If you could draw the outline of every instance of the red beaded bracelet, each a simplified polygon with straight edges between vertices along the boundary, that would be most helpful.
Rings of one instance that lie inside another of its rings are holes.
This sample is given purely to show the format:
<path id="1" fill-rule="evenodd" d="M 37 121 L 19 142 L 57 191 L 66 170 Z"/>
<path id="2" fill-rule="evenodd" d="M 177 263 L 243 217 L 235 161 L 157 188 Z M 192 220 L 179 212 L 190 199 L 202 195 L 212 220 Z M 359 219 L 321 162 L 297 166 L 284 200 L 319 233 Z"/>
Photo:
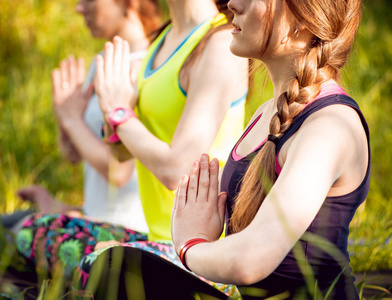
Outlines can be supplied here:
<path id="1" fill-rule="evenodd" d="M 188 250 L 193 246 L 198 244 L 201 243 L 209 242 L 208 240 L 201 238 L 193 238 L 195 239 L 188 240 L 180 249 L 178 254 L 181 261 L 187 270 L 191 271 L 187 265 L 186 264 L 185 259 L 185 255 Z"/>

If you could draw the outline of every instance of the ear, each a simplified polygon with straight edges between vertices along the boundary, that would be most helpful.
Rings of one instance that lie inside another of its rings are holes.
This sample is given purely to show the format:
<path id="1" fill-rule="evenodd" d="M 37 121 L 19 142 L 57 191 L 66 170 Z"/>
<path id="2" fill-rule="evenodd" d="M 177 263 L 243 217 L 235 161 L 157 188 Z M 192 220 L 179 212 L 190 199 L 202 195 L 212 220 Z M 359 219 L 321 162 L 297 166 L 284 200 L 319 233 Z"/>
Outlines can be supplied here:
<path id="1" fill-rule="evenodd" d="M 296 22 L 294 28 L 293 35 L 296 39 L 297 38 L 306 31 L 308 31 L 305 25 L 299 22 Z"/>
<path id="2" fill-rule="evenodd" d="M 296 24 L 298 29 L 299 29 L 300 32 L 306 29 L 307 29 L 305 25 L 303 23 L 299 22 Z"/>

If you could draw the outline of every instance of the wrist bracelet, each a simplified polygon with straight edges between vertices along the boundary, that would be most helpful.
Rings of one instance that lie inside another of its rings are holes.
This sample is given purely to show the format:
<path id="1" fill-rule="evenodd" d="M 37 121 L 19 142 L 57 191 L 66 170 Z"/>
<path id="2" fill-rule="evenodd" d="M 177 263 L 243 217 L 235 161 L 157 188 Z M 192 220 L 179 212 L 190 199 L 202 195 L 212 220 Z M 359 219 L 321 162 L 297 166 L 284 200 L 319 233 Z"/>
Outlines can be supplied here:
<path id="1" fill-rule="evenodd" d="M 186 264 L 185 259 L 185 255 L 188 250 L 193 246 L 198 244 L 201 243 L 209 242 L 208 240 L 201 238 L 193 238 L 195 239 L 188 240 L 180 249 L 178 255 L 181 261 L 185 268 L 189 271 L 191 271 L 187 265 Z"/>

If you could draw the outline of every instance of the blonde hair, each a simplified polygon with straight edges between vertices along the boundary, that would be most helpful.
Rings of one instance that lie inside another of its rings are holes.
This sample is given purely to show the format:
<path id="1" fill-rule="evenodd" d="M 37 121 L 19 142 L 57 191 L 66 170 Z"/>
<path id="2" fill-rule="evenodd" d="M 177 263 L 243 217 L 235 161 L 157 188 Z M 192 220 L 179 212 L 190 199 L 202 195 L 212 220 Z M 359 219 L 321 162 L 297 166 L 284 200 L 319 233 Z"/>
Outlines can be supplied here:
<path id="1" fill-rule="evenodd" d="M 277 111 L 271 119 L 268 133 L 280 139 L 290 127 L 295 116 L 303 110 L 304 106 L 318 95 L 322 83 L 330 79 L 338 79 L 340 75 L 340 69 L 346 62 L 358 28 L 361 16 L 361 0 L 346 0 L 334 1 L 312 0 L 285 0 L 289 9 L 296 19 L 306 27 L 314 36 L 310 45 L 298 58 L 294 63 L 295 77 L 290 80 L 288 90 L 277 98 Z M 275 163 L 276 145 L 268 140 L 254 158 L 242 180 L 241 189 L 235 201 L 233 212 L 229 225 L 230 231 L 234 233 L 242 230 L 248 226 L 254 218 L 259 208 L 277 177 Z M 271 28 L 271 16 L 269 16 L 267 27 Z M 268 41 L 264 46 L 268 45 Z"/>

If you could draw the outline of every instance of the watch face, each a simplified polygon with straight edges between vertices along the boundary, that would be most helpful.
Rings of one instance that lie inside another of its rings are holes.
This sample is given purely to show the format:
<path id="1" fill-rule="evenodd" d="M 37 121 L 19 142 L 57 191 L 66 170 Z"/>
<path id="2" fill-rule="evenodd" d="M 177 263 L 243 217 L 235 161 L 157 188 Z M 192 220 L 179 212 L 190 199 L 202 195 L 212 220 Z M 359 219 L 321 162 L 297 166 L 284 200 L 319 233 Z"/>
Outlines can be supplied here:
<path id="1" fill-rule="evenodd" d="M 120 109 L 116 111 L 113 116 L 113 120 L 117 122 L 121 120 L 124 116 L 125 115 L 125 111 L 122 109 Z"/>

